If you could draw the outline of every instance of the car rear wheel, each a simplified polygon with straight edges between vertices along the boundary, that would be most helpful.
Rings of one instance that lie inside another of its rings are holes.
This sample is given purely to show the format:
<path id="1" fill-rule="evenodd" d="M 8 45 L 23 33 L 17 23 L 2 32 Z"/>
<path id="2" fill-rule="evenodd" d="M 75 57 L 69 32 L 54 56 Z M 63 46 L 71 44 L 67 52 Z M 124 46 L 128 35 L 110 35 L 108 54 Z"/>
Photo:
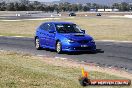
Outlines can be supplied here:
<path id="1" fill-rule="evenodd" d="M 56 45 L 56 50 L 58 54 L 62 53 L 62 47 L 61 42 L 58 41 Z"/>
<path id="2" fill-rule="evenodd" d="M 38 38 L 36 38 L 35 41 L 35 47 L 38 51 L 39 50 L 41 49 L 40 44 L 40 42 Z"/>

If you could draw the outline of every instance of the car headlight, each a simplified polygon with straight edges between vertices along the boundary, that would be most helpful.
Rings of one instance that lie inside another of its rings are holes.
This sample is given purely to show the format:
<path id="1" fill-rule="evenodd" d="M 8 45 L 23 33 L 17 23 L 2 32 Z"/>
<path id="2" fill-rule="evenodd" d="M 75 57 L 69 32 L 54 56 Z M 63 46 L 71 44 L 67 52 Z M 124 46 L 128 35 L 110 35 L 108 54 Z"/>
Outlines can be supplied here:
<path id="1" fill-rule="evenodd" d="M 95 42 L 93 38 L 92 40 L 89 41 L 91 42 Z"/>

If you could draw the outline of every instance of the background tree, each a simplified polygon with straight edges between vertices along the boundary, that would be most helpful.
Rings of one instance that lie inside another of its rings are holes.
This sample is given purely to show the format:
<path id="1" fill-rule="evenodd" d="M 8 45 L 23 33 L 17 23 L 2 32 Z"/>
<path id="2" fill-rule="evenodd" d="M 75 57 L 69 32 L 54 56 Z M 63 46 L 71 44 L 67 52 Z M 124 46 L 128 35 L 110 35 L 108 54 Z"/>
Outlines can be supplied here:
<path id="1" fill-rule="evenodd" d="M 78 11 L 82 11 L 83 6 L 81 5 L 83 4 L 78 4 Z"/>
<path id="2" fill-rule="evenodd" d="M 129 8 L 128 3 L 124 2 L 123 1 L 120 5 L 120 9 L 119 7 L 120 11 L 129 11 Z"/>
<path id="3" fill-rule="evenodd" d="M 72 11 L 78 11 L 78 7 L 77 4 L 72 4 L 71 8 L 72 6 Z"/>
<path id="4" fill-rule="evenodd" d="M 112 5 L 113 10 L 114 9 L 119 9 L 120 5 L 121 4 L 115 3 Z"/>
<path id="5" fill-rule="evenodd" d="M 6 10 L 11 11 L 15 11 L 15 8 L 14 3 L 10 3 L 6 6 Z"/>
<path id="6" fill-rule="evenodd" d="M 14 7 L 15 11 L 19 11 L 20 9 L 20 5 L 19 7 L 20 4 L 16 2 L 15 4 L 14 2 Z"/>
<path id="7" fill-rule="evenodd" d="M 89 11 L 91 9 L 89 7 L 85 6 L 83 7 L 83 11 Z"/>
<path id="8" fill-rule="evenodd" d="M 0 5 L 0 11 L 5 11 L 6 9 L 6 3 L 5 2 L 1 2 Z"/>
<path id="9" fill-rule="evenodd" d="M 8 3 L 8 4 L 4 2 L 1 2 L 0 5 L 0 11 L 39 11 L 52 12 L 56 11 L 57 13 L 61 12 L 74 11 L 89 11 L 91 9 L 109 9 L 107 8 L 119 9 L 121 11 L 128 11 L 132 10 L 132 5 L 129 4 L 125 2 L 119 3 L 115 3 L 111 6 L 103 5 L 101 5 L 94 3 L 78 4 L 74 4 L 66 2 L 65 3 L 61 3 L 57 4 L 47 5 L 38 1 L 29 2 L 29 0 L 20 0 L 20 2 Z"/>
<path id="10" fill-rule="evenodd" d="M 22 4 L 27 5 L 29 4 L 29 0 L 20 0 L 21 5 Z"/>

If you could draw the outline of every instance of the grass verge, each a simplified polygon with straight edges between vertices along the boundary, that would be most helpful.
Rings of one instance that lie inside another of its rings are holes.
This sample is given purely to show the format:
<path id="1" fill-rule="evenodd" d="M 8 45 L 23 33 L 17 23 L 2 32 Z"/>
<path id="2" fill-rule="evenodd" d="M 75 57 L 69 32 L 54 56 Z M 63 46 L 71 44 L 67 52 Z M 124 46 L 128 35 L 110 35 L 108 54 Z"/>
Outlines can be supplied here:
<path id="1" fill-rule="evenodd" d="M 43 60 L 45 58 L 41 59 L 39 58 L 41 57 L 37 57 L 26 54 L 19 54 L 14 52 L 10 52 L 0 51 L 0 88 L 82 88 L 79 83 L 78 80 L 79 75 L 81 74 L 80 69 L 73 67 L 59 66 L 52 64 L 45 63 Z M 111 75 L 95 71 L 90 71 L 90 75 L 91 79 L 100 79 L 98 78 L 105 79 L 112 79 L 121 78 L 113 75 Z M 132 86 L 121 87 L 119 86 L 108 86 L 92 87 L 93 86 L 87 88 L 131 88 Z"/>
<path id="2" fill-rule="evenodd" d="M 119 40 L 132 41 L 132 28 L 131 30 L 132 26 L 132 21 L 131 19 L 109 18 L 96 18 L 76 17 L 74 18 L 65 18 L 50 20 L 37 20 L 31 21 L 27 20 L 27 21 L 25 20 L 16 22 L 12 21 L 13 22 L 7 21 L 0 21 L 0 35 L 11 36 L 21 36 L 32 37 L 34 36 L 36 27 L 43 22 L 48 21 L 68 21 L 73 22 L 79 25 L 84 29 L 86 29 L 86 33 L 87 33 L 94 37 L 95 39 L 100 40 L 106 40 L 104 39 L 111 40 Z"/>

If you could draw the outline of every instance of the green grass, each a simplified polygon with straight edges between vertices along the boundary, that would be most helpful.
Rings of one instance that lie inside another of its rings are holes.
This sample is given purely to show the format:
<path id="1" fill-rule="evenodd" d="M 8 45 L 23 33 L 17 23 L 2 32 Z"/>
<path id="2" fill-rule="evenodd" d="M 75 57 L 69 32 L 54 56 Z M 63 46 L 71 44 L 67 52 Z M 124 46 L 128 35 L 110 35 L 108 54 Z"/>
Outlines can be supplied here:
<path id="1" fill-rule="evenodd" d="M 86 29 L 86 33 L 90 34 L 92 36 L 97 40 L 106 40 L 104 39 L 113 40 L 121 40 L 132 41 L 132 21 L 131 19 L 111 18 L 84 18 L 77 17 L 73 18 L 65 18 L 50 20 L 30 21 L 25 21 L 27 20 L 15 22 L 6 22 L 0 21 L 0 35 L 11 36 L 21 36 L 32 37 L 34 36 L 36 27 L 42 23 L 42 22 L 49 21 L 68 21 L 73 22 L 77 24 L 83 28 L 84 29 Z"/>
<path id="2" fill-rule="evenodd" d="M 33 56 L 26 54 L 21 54 L 10 52 L 0 52 L 0 88 L 82 88 L 79 83 L 78 81 L 78 77 L 79 77 L 81 73 L 80 69 L 76 68 L 64 67 L 53 65 L 43 62 L 43 60 Z M 115 76 L 99 72 L 95 71 L 91 71 L 90 74 L 90 78 L 93 79 L 112 79 L 121 78 Z M 99 87 L 87 87 L 90 88 L 131 88 L 132 86 L 128 87 L 112 86 L 106 87 L 101 86 Z"/>

